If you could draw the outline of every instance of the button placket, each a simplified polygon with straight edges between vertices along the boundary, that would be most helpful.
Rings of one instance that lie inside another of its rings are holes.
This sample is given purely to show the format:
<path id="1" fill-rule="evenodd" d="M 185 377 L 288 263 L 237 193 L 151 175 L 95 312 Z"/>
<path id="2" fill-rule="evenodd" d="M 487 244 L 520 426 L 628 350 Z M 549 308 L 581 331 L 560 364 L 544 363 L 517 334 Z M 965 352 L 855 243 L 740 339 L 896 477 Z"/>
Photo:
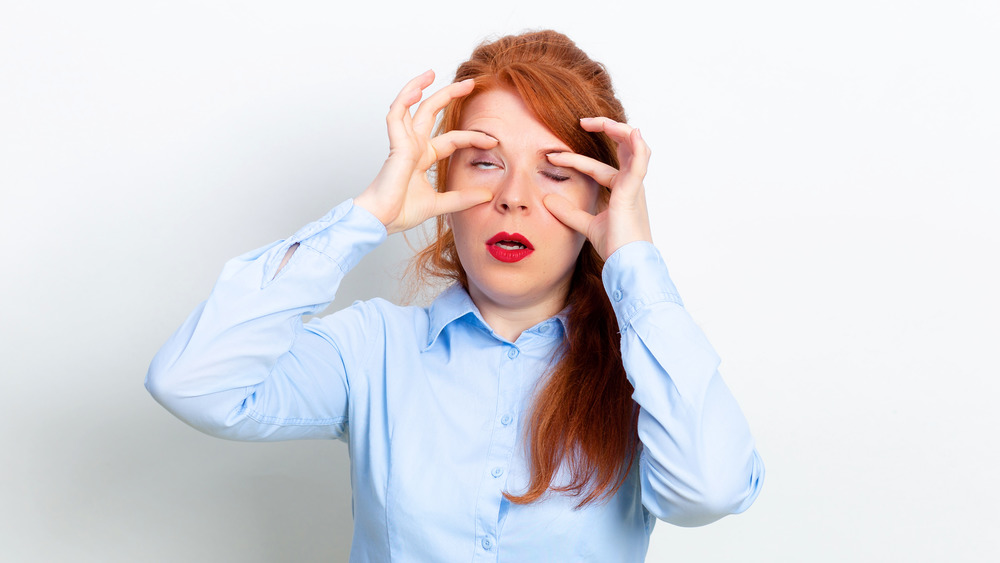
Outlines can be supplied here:
<path id="1" fill-rule="evenodd" d="M 503 512 L 505 482 L 517 439 L 516 433 L 511 430 L 516 429 L 517 413 L 523 391 L 526 364 L 532 366 L 533 357 L 530 352 L 522 359 L 520 347 L 504 341 L 497 349 L 495 358 L 499 359 L 497 410 L 494 415 L 493 435 L 483 469 L 476 510 L 477 515 L 476 534 L 479 543 L 474 561 L 495 563 L 499 548 L 498 535 Z M 524 342 L 531 342 L 527 337 Z"/>

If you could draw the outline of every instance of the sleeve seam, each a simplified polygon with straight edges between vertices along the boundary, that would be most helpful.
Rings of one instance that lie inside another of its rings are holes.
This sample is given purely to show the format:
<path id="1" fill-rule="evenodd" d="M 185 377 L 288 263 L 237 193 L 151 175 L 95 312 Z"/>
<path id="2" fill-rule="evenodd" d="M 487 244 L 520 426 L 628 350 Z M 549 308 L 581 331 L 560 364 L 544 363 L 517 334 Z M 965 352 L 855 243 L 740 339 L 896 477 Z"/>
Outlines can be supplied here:
<path id="1" fill-rule="evenodd" d="M 349 270 L 342 261 L 308 244 L 302 240 L 296 241 L 293 239 L 289 239 L 279 246 L 281 250 L 271 259 L 279 265 L 281 260 L 278 256 L 283 258 L 290 248 L 296 244 L 300 246 L 291 256 L 285 266 L 275 273 L 271 274 L 271 268 L 266 268 L 264 272 L 265 277 L 260 289 L 264 289 L 272 284 L 285 277 L 289 271 L 294 269 L 300 260 L 299 254 L 303 249 L 307 249 L 333 262 L 342 275 L 346 275 Z"/>
<path id="2" fill-rule="evenodd" d="M 305 418 L 287 418 L 265 415 L 251 408 L 246 408 L 245 413 L 246 417 L 258 423 L 276 426 L 328 426 L 347 422 L 350 417 L 331 417 L 315 419 Z M 276 359 L 264 381 L 271 378 L 280 362 L 281 358 L 290 353 L 299 335 L 298 329 L 301 324 L 301 316 L 295 316 L 288 320 L 292 330 L 292 335 L 287 350 Z M 255 392 L 253 386 L 245 388 L 247 397 Z"/>
<path id="3" fill-rule="evenodd" d="M 678 295 L 672 292 L 660 292 L 632 299 L 622 307 L 622 311 L 619 315 L 622 329 L 630 325 L 634 318 L 643 312 L 656 305 L 664 303 L 674 304 L 683 309 L 684 307 L 683 303 Z"/>
<path id="4" fill-rule="evenodd" d="M 335 424 L 346 423 L 349 417 L 334 417 L 319 419 L 295 418 L 286 418 L 271 416 L 265 416 L 251 409 L 247 409 L 247 417 L 259 423 L 277 426 L 329 426 Z"/>
<path id="5" fill-rule="evenodd" d="M 307 248 L 333 262 L 338 268 L 345 276 L 349 271 L 349 270 L 340 259 L 336 258 L 309 244 L 305 241 L 299 241 L 300 247 Z M 294 253 L 292 258 L 294 259 Z M 289 265 L 291 263 L 290 259 Z"/>
<path id="6" fill-rule="evenodd" d="M 370 334 L 374 335 L 376 333 L 377 327 L 375 323 L 376 319 L 380 317 L 378 308 L 369 302 L 364 302 L 365 306 L 372 308 L 372 313 L 369 321 L 370 325 Z M 362 369 L 367 370 L 375 350 L 374 342 L 377 340 L 373 338 L 369 340 L 370 344 L 369 344 L 367 352 L 362 361 Z M 385 336 L 383 333 L 382 339 L 384 342 Z"/>

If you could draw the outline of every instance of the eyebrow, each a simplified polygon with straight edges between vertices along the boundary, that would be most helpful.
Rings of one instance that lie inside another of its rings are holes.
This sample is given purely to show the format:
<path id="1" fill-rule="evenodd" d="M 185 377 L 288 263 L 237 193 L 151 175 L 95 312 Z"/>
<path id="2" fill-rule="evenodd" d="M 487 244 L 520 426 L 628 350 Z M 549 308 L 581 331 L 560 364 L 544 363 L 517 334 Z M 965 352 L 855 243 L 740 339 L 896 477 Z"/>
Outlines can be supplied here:
<path id="1" fill-rule="evenodd" d="M 539 149 L 536 154 L 543 156 L 551 153 L 574 152 L 569 148 L 564 145 L 562 146 L 556 146 Z M 488 132 L 481 129 L 469 129 L 469 131 L 479 132 L 485 134 L 498 140 L 498 145 L 503 144 L 498 137 Z"/>

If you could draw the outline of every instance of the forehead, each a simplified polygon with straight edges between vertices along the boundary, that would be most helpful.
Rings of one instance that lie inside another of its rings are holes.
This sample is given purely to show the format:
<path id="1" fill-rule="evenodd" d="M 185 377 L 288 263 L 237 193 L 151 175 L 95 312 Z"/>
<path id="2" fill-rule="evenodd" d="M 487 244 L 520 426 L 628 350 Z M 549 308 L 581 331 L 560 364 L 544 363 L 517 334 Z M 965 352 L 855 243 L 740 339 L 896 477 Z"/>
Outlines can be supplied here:
<path id="1" fill-rule="evenodd" d="M 518 94 L 512 91 L 503 89 L 493 89 L 476 95 L 465 104 L 459 124 L 460 129 L 482 131 L 497 138 L 502 148 L 513 148 L 518 147 L 529 148 L 548 147 L 554 150 L 570 151 L 567 145 L 557 137 L 542 123 L 534 116 Z"/>

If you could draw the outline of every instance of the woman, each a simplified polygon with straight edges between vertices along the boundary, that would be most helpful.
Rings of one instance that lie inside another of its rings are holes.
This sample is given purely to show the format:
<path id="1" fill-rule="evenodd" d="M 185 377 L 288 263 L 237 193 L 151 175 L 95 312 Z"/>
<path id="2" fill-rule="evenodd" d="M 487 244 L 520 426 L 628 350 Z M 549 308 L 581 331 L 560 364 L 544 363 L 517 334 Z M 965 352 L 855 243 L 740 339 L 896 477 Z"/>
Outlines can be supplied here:
<path id="1" fill-rule="evenodd" d="M 222 437 L 245 440 L 340 438 L 350 445 L 355 523 L 351 561 L 642 561 L 655 518 L 690 527 L 747 509 L 759 491 L 764 470 L 741 412 L 716 370 L 719 359 L 685 311 L 651 238 L 642 182 L 650 153 L 638 130 L 629 127 L 606 72 L 563 35 L 548 31 L 507 37 L 480 46 L 458 70 L 455 81 L 414 107 L 434 78 L 430 71 L 408 82 L 392 104 L 387 119 L 391 153 L 373 182 L 359 195 L 292 236 L 228 262 L 209 300 L 199 306 L 152 362 L 146 385 L 161 404 L 197 429 Z M 417 256 L 418 273 L 456 280 L 428 308 L 400 307 L 376 298 L 303 326 L 300 315 L 322 311 L 345 273 L 389 234 L 407 230 L 437 216 L 437 239 Z M 444 110 L 440 135 L 431 134 L 437 115 Z M 436 189 L 425 174 L 436 165 Z"/>

